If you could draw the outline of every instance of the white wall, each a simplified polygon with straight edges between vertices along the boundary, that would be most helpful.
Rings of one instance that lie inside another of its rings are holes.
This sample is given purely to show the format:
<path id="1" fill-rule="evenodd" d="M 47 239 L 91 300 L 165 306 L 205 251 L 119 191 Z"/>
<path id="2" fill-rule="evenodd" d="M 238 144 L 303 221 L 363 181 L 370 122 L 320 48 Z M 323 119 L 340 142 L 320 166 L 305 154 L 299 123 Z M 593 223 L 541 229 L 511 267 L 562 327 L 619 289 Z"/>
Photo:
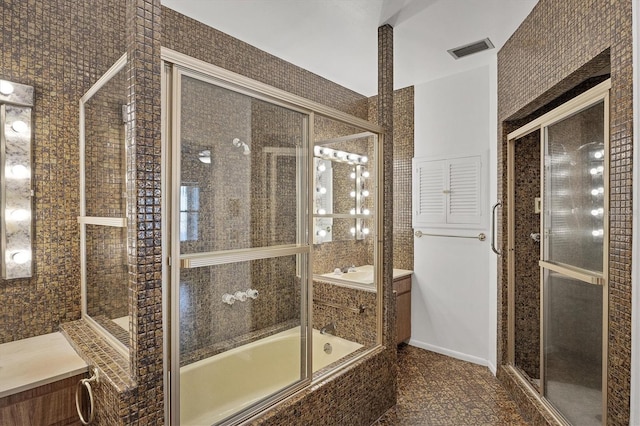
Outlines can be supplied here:
<path id="1" fill-rule="evenodd" d="M 414 240 L 414 273 L 412 293 L 412 336 L 410 344 L 447 355 L 488 366 L 495 372 L 496 358 L 496 257 L 490 250 L 489 219 L 485 228 L 470 230 L 431 230 L 437 232 L 454 235 L 476 235 L 480 232 L 487 234 L 488 240 L 464 239 L 423 236 Z M 496 68 L 495 55 L 491 65 L 415 86 L 415 157 L 439 157 L 452 155 L 488 153 L 489 164 L 485 175 L 488 181 L 484 212 L 490 217 L 490 208 L 496 197 Z"/>

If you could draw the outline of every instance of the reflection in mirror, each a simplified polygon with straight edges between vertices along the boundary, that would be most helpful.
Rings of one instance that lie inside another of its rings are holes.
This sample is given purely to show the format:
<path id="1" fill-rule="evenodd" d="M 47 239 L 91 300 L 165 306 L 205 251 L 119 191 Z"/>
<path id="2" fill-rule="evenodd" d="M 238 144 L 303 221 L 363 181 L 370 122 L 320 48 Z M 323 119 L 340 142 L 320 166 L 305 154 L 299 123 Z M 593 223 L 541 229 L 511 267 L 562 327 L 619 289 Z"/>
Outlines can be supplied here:
<path id="1" fill-rule="evenodd" d="M 130 340 L 130 329 L 128 295 L 127 233 L 126 222 L 126 157 L 127 105 L 126 54 L 84 95 L 80 102 L 81 204 L 79 221 L 81 226 L 81 270 L 83 301 L 83 318 L 106 337 L 126 356 Z"/>

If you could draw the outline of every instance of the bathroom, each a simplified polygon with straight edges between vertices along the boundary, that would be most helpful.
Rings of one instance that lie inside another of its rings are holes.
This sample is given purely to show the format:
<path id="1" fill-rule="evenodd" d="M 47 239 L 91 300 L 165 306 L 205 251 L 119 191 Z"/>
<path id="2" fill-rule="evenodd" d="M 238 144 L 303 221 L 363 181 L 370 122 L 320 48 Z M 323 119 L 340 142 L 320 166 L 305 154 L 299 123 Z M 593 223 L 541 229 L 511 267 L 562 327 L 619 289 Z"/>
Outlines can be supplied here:
<path id="1" fill-rule="evenodd" d="M 3 281 L 0 295 L 8 315 L 3 316 L 3 343 L 56 331 L 59 324 L 77 322 L 82 311 L 79 283 L 81 279 L 81 237 L 78 222 L 81 180 L 78 168 L 78 102 L 101 76 L 126 52 L 129 59 L 123 74 L 132 86 L 123 94 L 135 108 L 127 112 L 135 126 L 124 131 L 135 132 L 135 143 L 128 145 L 126 169 L 138 171 L 127 176 L 131 181 L 126 198 L 134 212 L 144 211 L 142 217 L 127 217 L 137 226 L 126 230 L 127 250 L 118 249 L 130 268 L 120 272 L 128 281 L 128 312 L 132 334 L 126 338 L 131 357 L 103 386 L 95 386 L 96 413 L 104 424 L 127 424 L 135 421 L 160 422 L 165 416 L 163 350 L 168 344 L 163 324 L 169 301 L 164 299 L 163 236 L 157 218 L 163 207 L 161 135 L 165 118 L 162 114 L 163 70 L 159 61 L 162 46 L 181 52 L 307 98 L 371 122 L 377 122 L 377 99 L 364 97 L 312 76 L 300 80 L 287 77 L 301 72 L 287 62 L 272 57 L 161 6 L 159 1 L 121 5 L 119 2 L 81 3 L 4 2 L 3 13 L 12 22 L 24 22 L 19 31 L 5 24 L 3 45 L 17 45 L 11 50 L 3 50 L 2 78 L 35 86 L 34 118 L 35 140 L 48 142 L 34 147 L 34 228 L 35 272 L 31 280 Z M 395 401 L 394 380 L 391 372 L 395 357 L 391 349 L 392 296 L 389 281 L 379 302 L 387 309 L 379 312 L 380 327 L 378 337 L 387 348 L 352 366 L 349 377 L 338 375 L 318 391 L 304 390 L 268 414 L 266 420 L 274 424 L 321 412 L 318 422 L 330 423 L 333 416 L 358 420 L 352 424 L 370 424 Z M 410 185 L 411 159 L 415 156 L 441 156 L 436 147 L 413 151 L 414 137 L 413 109 L 420 101 L 411 87 L 394 93 L 393 158 L 406 164 L 393 179 L 394 203 L 401 195 L 409 204 L 410 190 L 397 189 L 395 185 Z M 393 241 L 393 261 L 378 265 L 385 281 L 391 280 L 390 267 L 417 271 L 420 265 L 414 265 L 414 244 L 423 244 L 427 237 L 414 241 L 410 214 L 394 211 L 394 228 L 385 241 Z M 493 359 L 494 368 L 508 363 L 501 349 L 503 334 L 498 328 L 498 350 L 491 342 L 491 308 L 486 308 L 482 351 L 476 352 L 444 340 L 429 340 L 430 336 L 413 338 L 465 355 L 473 361 Z M 628 382 L 630 318 L 614 330 L 626 344 L 614 358 L 621 360 L 614 373 Z M 242 135 L 230 135 L 227 148 L 241 160 L 251 161 L 256 150 Z M 609 397 L 612 413 L 620 416 L 629 415 L 628 391 L 612 389 Z M 599 46 L 573 62 L 555 77 L 558 81 L 603 49 Z M 254 69 L 236 60 L 238 51 L 261 58 L 261 69 Z M 488 251 L 488 243 L 477 242 L 483 254 L 477 263 L 501 262 Z M 494 303 L 498 316 L 492 324 L 505 324 L 499 298 L 491 299 L 487 292 L 487 304 Z M 360 261 L 330 261 L 319 274 Z M 496 116 L 493 123 L 506 120 L 519 108 L 519 104 Z M 66 333 L 85 340 L 85 329 L 69 328 Z M 322 407 L 328 397 L 337 402 L 329 414 Z M 438 83 L 462 86 L 464 78 L 452 78 Z M 331 242 L 314 247 L 316 257 L 329 249 Z M 428 250 L 456 249 L 455 241 L 446 241 L 438 248 Z M 415 136 L 425 134 L 425 123 L 415 123 Z M 358 401 L 344 401 L 334 395 L 358 395 Z M 220 40 L 214 54 L 205 40 Z M 630 278 L 620 297 L 630 299 Z M 497 72 L 495 68 L 484 68 L 485 81 Z M 503 98 L 487 101 L 487 107 L 500 106 Z M 483 274 L 495 274 L 497 268 L 485 267 Z M 437 91 L 435 84 L 415 90 Z M 500 186 L 493 199 L 503 198 Z M 235 302 L 233 307 L 249 306 L 245 302 Z M 612 77 L 617 62 L 611 57 Z M 235 137 L 240 138 L 240 147 L 232 145 Z M 243 141 L 251 152 L 245 157 Z M 431 323 L 435 334 L 441 324 Z M 534 96 L 524 96 L 523 106 Z M 230 290 L 247 290 L 244 285 Z M 321 327 L 332 322 L 323 319 Z M 355 239 L 347 244 L 362 243 Z M 111 355 L 119 360 L 117 351 Z"/>

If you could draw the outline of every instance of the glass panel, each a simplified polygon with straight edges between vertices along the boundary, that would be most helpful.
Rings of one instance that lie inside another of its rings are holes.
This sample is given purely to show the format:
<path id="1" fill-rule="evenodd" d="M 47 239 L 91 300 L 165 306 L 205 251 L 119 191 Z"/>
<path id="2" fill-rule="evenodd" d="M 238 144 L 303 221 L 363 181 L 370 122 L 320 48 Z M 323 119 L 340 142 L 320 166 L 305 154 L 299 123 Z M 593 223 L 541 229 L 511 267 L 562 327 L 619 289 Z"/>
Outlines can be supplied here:
<path id="1" fill-rule="evenodd" d="M 566 264 L 593 271 L 602 272 L 603 264 L 604 210 L 605 184 L 603 179 L 605 159 L 604 144 L 604 103 L 601 102 L 547 128 L 545 150 L 545 235 L 546 251 L 545 260 Z"/>
<path id="2" fill-rule="evenodd" d="M 305 137 L 305 115 L 183 75 L 181 107 L 181 189 L 180 212 L 181 254 L 261 247 L 297 243 L 298 169 L 301 163 L 298 152 Z"/>
<path id="3" fill-rule="evenodd" d="M 125 345 L 129 346 L 128 288 L 127 241 L 126 228 L 122 228 L 92 225 L 86 225 L 86 309 L 88 315 Z"/>
<path id="4" fill-rule="evenodd" d="M 602 325 L 603 287 L 584 283 L 546 270 L 545 275 L 545 387 L 546 397 L 572 424 L 581 426 L 598 425 L 602 424 Z"/>
<path id="5" fill-rule="evenodd" d="M 126 171 L 125 127 L 123 109 L 127 103 L 127 94 L 126 69 L 122 69 L 115 75 L 85 103 L 85 182 L 86 216 L 99 217 L 122 217 L 126 215 L 125 209 Z"/>
<path id="6" fill-rule="evenodd" d="M 306 340 L 301 323 L 301 279 L 296 274 L 296 268 L 307 263 L 307 255 L 282 257 L 182 270 L 180 277 L 179 303 L 180 309 L 180 408 L 182 425 L 211 424 L 237 413 L 264 398 L 306 377 L 304 344 Z"/>

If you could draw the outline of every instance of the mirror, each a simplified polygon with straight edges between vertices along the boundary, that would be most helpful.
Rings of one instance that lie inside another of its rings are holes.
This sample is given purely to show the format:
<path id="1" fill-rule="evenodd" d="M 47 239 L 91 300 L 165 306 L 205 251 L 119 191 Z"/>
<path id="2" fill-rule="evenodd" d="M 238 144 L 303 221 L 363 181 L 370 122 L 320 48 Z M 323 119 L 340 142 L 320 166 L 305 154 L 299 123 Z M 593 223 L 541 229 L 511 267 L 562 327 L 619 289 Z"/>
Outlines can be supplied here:
<path id="1" fill-rule="evenodd" d="M 373 197 L 372 174 L 369 169 L 370 147 L 371 142 L 369 135 L 357 134 L 337 139 L 317 142 L 314 149 L 314 243 L 318 244 L 332 241 L 359 240 L 363 239 L 371 232 L 370 225 L 371 213 L 373 209 Z"/>
<path id="2" fill-rule="evenodd" d="M 130 323 L 129 319 L 126 204 L 127 184 L 126 174 L 127 156 L 126 148 L 127 104 L 126 54 L 80 99 L 80 189 L 81 273 L 83 300 L 82 312 L 84 319 L 101 333 L 127 356 L 130 339 Z"/>

